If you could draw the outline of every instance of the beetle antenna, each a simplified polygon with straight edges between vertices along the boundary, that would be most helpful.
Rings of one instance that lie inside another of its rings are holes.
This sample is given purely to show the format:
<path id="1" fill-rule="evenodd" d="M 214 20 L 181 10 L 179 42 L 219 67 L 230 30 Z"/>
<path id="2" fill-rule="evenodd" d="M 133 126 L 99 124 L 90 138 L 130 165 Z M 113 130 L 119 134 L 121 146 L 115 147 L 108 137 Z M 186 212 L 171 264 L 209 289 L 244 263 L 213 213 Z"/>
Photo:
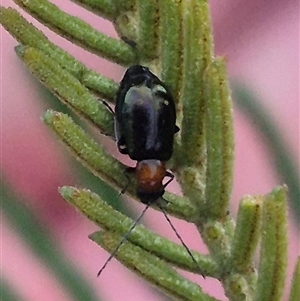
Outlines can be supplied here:
<path id="1" fill-rule="evenodd" d="M 125 241 L 136 226 L 138 223 L 142 218 L 146 212 L 150 205 L 150 203 L 148 203 L 140 215 L 133 223 L 130 228 L 124 235 L 118 244 L 104 264 L 97 274 L 97 277 L 99 277 L 102 272 L 106 267 L 107 265 L 115 255 L 121 246 Z"/>
<path id="2" fill-rule="evenodd" d="M 169 218 L 166 212 L 159 202 L 156 202 L 156 204 L 162 212 L 164 215 L 166 219 L 170 225 L 172 229 L 181 243 L 184 247 L 197 267 L 199 271 L 203 278 L 205 278 L 205 274 L 204 276 L 202 269 L 199 266 L 196 260 L 192 254 L 190 250 L 183 240 L 181 236 L 180 236 L 178 232 Z M 168 201 L 164 199 L 164 200 L 168 202 Z"/>

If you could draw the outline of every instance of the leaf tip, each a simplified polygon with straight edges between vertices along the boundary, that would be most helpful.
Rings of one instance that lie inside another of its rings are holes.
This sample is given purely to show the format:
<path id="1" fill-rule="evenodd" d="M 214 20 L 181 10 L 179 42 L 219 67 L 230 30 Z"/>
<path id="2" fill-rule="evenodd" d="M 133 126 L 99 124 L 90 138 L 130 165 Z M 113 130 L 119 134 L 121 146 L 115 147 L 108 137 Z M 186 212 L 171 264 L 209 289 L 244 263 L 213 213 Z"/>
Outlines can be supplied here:
<path id="1" fill-rule="evenodd" d="M 16 53 L 18 56 L 18 57 L 22 58 L 26 52 L 26 51 L 28 48 L 28 46 L 25 46 L 21 44 L 20 44 L 16 46 L 15 45 L 14 49 Z"/>
<path id="2" fill-rule="evenodd" d="M 79 191 L 75 187 L 67 186 L 61 186 L 63 187 L 59 187 L 58 190 L 61 196 L 69 203 L 74 205 L 75 204 L 74 201 L 78 195 Z"/>

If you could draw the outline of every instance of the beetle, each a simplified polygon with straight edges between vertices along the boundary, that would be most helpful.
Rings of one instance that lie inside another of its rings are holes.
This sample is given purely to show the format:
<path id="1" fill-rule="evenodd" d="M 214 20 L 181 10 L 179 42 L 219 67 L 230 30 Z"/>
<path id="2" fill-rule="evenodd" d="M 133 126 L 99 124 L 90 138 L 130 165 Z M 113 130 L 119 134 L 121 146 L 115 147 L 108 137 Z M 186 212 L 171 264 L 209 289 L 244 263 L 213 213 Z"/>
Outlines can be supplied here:
<path id="1" fill-rule="evenodd" d="M 171 93 L 165 85 L 146 67 L 139 65 L 135 65 L 127 69 L 121 82 L 116 96 L 115 117 L 115 131 L 118 149 L 120 153 L 128 155 L 131 159 L 137 161 L 135 168 L 128 167 L 125 171 L 134 173 L 137 183 L 137 196 L 146 206 L 140 215 L 134 222 L 130 228 L 121 240 L 97 274 L 99 276 L 135 227 L 141 219 L 151 204 L 155 203 L 159 207 L 178 238 L 198 268 L 198 265 L 193 255 L 175 228 L 164 209 L 158 201 L 160 197 L 168 203 L 163 197 L 166 186 L 173 180 L 174 175 L 166 169 L 166 162 L 171 158 L 173 151 L 174 136 L 179 130 L 175 123 L 176 117 L 175 103 Z M 163 181 L 166 176 L 171 178 L 163 185 Z M 128 185 L 120 193 L 124 193 Z M 199 271 L 203 274 L 199 267 Z"/>
<path id="2" fill-rule="evenodd" d="M 176 113 L 174 100 L 168 88 L 146 67 L 139 65 L 134 65 L 127 70 L 122 80 L 116 97 L 115 116 L 115 129 L 118 149 L 123 154 L 127 154 L 133 160 L 137 161 L 136 167 L 126 169 L 130 172 L 134 172 L 137 182 L 137 195 L 142 203 L 149 204 L 154 202 L 164 194 L 164 189 L 174 178 L 173 174 L 166 170 L 166 162 L 171 158 L 173 151 L 174 134 L 180 130 L 176 125 Z M 166 176 L 171 178 L 165 185 L 161 183 Z"/>

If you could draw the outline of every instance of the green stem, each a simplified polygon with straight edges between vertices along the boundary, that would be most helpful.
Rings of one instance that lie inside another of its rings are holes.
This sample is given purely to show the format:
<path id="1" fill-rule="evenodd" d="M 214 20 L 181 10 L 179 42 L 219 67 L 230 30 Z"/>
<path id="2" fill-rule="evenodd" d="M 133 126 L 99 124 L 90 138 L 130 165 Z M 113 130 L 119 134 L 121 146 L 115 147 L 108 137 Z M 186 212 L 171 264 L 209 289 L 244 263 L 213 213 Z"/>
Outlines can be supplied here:
<path id="1" fill-rule="evenodd" d="M 46 0 L 14 0 L 15 3 L 21 7 L 38 20 L 53 31 L 66 38 L 70 41 L 78 45 L 91 52 L 125 66 L 133 63 L 136 59 L 136 55 L 129 45 L 121 41 L 111 38 L 96 30 L 90 25 L 78 18 L 70 15 L 60 10 L 57 6 Z"/>
<path id="2" fill-rule="evenodd" d="M 77 125 L 73 121 L 70 117 L 62 113 L 49 110 L 45 114 L 43 118 L 46 125 L 48 126 L 57 134 L 58 138 L 66 144 L 68 148 L 83 165 L 89 168 L 92 173 L 120 191 L 123 189 L 128 181 L 124 174 L 126 167 L 117 160 L 107 153 L 105 149 L 94 141 L 94 140 Z M 167 212 L 182 219 L 191 220 L 195 217 L 195 208 L 188 199 L 180 197 L 167 192 L 166 196 L 170 202 L 169 206 L 166 209 Z M 133 196 L 135 195 L 136 185 L 130 185 L 126 191 L 129 195 Z"/>
<path id="3" fill-rule="evenodd" d="M 206 69 L 204 78 L 207 83 L 206 88 L 204 93 L 206 101 L 206 109 L 205 120 L 206 134 L 207 156 L 206 181 L 206 190 L 205 188 L 207 209 L 210 215 L 217 217 L 219 217 L 226 214 L 227 204 L 223 202 L 222 193 L 222 183 L 223 177 L 222 173 L 223 157 L 223 138 L 222 134 L 223 126 L 221 93 L 219 83 L 219 63 L 216 62 Z"/>
<path id="4" fill-rule="evenodd" d="M 296 301 L 299 299 L 300 293 L 300 257 L 298 257 L 295 267 L 293 275 L 291 289 L 289 299 L 289 301 Z"/>
<path id="5" fill-rule="evenodd" d="M 239 272 L 246 272 L 252 270 L 252 262 L 253 258 L 258 242 L 260 234 L 261 219 L 262 207 L 262 197 L 257 197 L 245 196 L 240 202 L 235 232 L 232 243 L 232 254 L 231 260 L 232 270 Z"/>
<path id="6" fill-rule="evenodd" d="M 177 120 L 180 120 L 178 104 L 179 104 L 180 79 L 182 75 L 182 58 L 181 58 L 184 46 L 182 42 L 182 26 L 181 22 L 182 12 L 182 5 L 178 5 L 177 0 L 159 0 L 159 23 L 160 29 L 159 33 L 160 37 L 160 41 L 161 73 L 161 78 L 163 82 L 165 82 L 172 92 L 176 103 L 177 103 Z"/>
<path id="7" fill-rule="evenodd" d="M 137 0 L 137 7 L 139 14 L 139 21 L 138 23 L 139 29 L 138 48 L 143 60 L 150 60 L 150 58 L 154 58 L 159 55 L 158 50 L 158 28 L 156 25 L 158 22 L 157 4 L 157 0 L 151 0 L 153 1 L 145 0 Z"/>
<path id="8" fill-rule="evenodd" d="M 96 91 L 108 101 L 113 101 L 119 85 L 112 80 L 103 76 L 88 68 L 68 53 L 49 41 L 45 35 L 22 17 L 15 9 L 0 7 L 0 20 L 5 29 L 23 45 L 30 46 L 39 50 L 58 64 L 66 71 L 67 71 L 75 77 L 87 87 Z"/>
<path id="9" fill-rule="evenodd" d="M 68 115 L 54 111 L 48 110 L 43 117 L 45 124 L 50 127 L 67 146 L 74 155 L 79 160 L 93 172 L 94 174 L 114 187 L 120 190 L 126 182 L 126 178 L 122 172 L 126 167 L 107 153 L 104 148 L 97 143 L 77 125 L 73 121 Z"/>
<path id="10" fill-rule="evenodd" d="M 115 5 L 113 0 L 70 0 L 75 3 L 76 3 L 81 6 L 95 14 L 97 14 L 105 18 L 110 20 L 114 20 L 117 17 L 118 13 L 117 8 Z"/>
<path id="11" fill-rule="evenodd" d="M 203 83 L 202 79 L 204 70 L 212 60 L 212 55 L 205 53 L 210 46 L 204 45 L 207 42 L 202 39 L 205 31 L 209 31 L 209 23 L 204 25 L 202 22 L 202 15 L 205 10 L 205 4 L 195 0 L 183 2 L 183 10 L 182 14 L 183 18 L 182 25 L 184 51 L 183 52 L 183 63 L 182 67 L 184 71 L 182 81 L 183 84 L 181 93 L 183 116 L 181 127 L 181 151 L 185 159 L 184 166 L 194 166 L 197 162 L 205 150 L 204 127 L 204 112 Z"/>
<path id="12" fill-rule="evenodd" d="M 286 187 L 277 187 L 270 194 L 266 196 L 263 204 L 262 235 L 259 270 L 256 292 L 254 300 L 257 301 L 280 301 L 282 296 L 285 285 L 285 280 L 287 264 L 287 231 L 286 208 Z"/>
<path id="13" fill-rule="evenodd" d="M 181 276 L 168 265 L 157 257 L 144 250 L 137 246 L 133 245 L 126 241 L 119 249 L 115 257 L 135 273 L 141 276 L 159 289 L 176 299 L 187 301 L 218 301 L 218 300 L 205 294 L 200 287 L 196 284 L 187 280 L 187 279 Z M 114 233 L 108 232 L 97 232 L 96 234 L 92 234 L 90 238 L 95 241 L 110 252 L 116 248 L 122 237 Z"/>
<path id="14" fill-rule="evenodd" d="M 29 68 L 32 73 L 57 97 L 64 103 L 80 115 L 84 116 L 88 120 L 98 127 L 103 134 L 114 136 L 113 123 L 113 116 L 101 102 L 96 99 L 77 79 L 60 67 L 61 66 L 44 54 L 36 49 L 21 45 L 15 48 L 18 55 Z"/>
<path id="15" fill-rule="evenodd" d="M 74 206 L 92 221 L 98 225 L 103 229 L 108 230 L 123 236 L 127 233 L 135 221 L 125 216 L 121 213 L 115 210 L 97 195 L 89 190 L 83 190 L 67 186 L 60 188 L 60 192 L 64 199 Z M 180 268 L 194 272 L 199 272 L 199 268 L 195 264 L 183 246 L 174 243 L 152 232 L 141 225 L 137 225 L 128 238 L 129 241 L 156 255 L 160 258 L 177 266 Z M 194 257 L 201 268 L 208 275 L 217 275 L 216 266 L 209 256 L 201 255 L 195 251 L 191 251 Z M 97 231 L 92 235 L 97 236 Z"/>

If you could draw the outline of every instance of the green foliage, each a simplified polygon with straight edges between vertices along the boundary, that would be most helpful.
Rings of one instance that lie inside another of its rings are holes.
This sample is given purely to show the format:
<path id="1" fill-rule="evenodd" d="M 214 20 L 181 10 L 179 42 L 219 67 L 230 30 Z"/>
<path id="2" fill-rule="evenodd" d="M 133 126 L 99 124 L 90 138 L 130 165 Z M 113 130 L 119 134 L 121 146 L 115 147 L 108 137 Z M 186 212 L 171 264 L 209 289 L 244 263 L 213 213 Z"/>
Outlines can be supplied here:
<path id="1" fill-rule="evenodd" d="M 31 210 L 25 205 L 28 201 L 11 192 L 11 188 L 5 183 L 5 179 L 0 179 L 4 182 L 1 183 L 1 210 L 6 217 L 8 218 L 10 226 L 17 231 L 19 235 L 27 244 L 27 245 L 34 255 L 53 273 L 54 277 L 58 280 L 74 301 L 90 300 L 93 301 L 99 300 L 96 295 L 91 286 L 83 276 L 79 274 L 78 270 L 57 245 L 47 229 L 45 229 L 45 225 L 41 223 Z M 11 301 L 18 300 L 22 300 L 19 296 L 15 296 L 16 293 L 10 287 L 8 282 L 5 278 L 1 280 L 1 300 L 6 300 Z M 12 283 L 12 287 L 14 287 L 16 283 Z M 22 271 L 20 272 L 28 273 L 28 271 Z"/>
<path id="2" fill-rule="evenodd" d="M 290 296 L 289 301 L 294 301 L 298 300 L 300 293 L 300 258 L 298 258 L 295 268 L 293 276 L 293 280 L 292 283 Z"/>
<path id="3" fill-rule="evenodd" d="M 168 166 L 174 173 L 182 189 L 183 198 L 167 192 L 165 197 L 171 202 L 165 209 L 169 214 L 195 224 L 209 251 L 208 256 L 192 251 L 198 265 L 206 276 L 215 277 L 221 281 L 228 299 L 236 301 L 273 301 L 280 300 L 284 289 L 287 258 L 286 204 L 286 187 L 278 187 L 266 196 L 246 196 L 241 200 L 236 224 L 228 214 L 232 183 L 234 143 L 233 137 L 232 104 L 224 59 L 214 56 L 208 3 L 203 0 L 181 1 L 172 0 L 140 1 L 89 0 L 75 1 L 91 11 L 112 21 L 121 39 L 117 40 L 106 36 L 78 18 L 63 12 L 55 5 L 46 0 L 14 0 L 18 5 L 53 31 L 93 53 L 125 66 L 136 64 L 146 65 L 168 85 L 175 96 L 178 116 L 177 123 L 181 130 L 176 136 L 174 155 Z M 37 29 L 13 9 L 0 7 L 1 24 L 22 44 L 16 48 L 16 52 L 34 75 L 56 96 L 77 114 L 91 122 L 104 134 L 113 136 L 113 115 L 94 97 L 95 92 L 106 101 L 113 101 L 119 84 L 91 70 L 51 42 Z M 200 273 L 184 248 L 165 239 L 141 226 L 137 226 L 116 254 L 116 258 L 126 266 L 173 298 L 180 300 L 217 300 L 203 292 L 199 286 L 179 275 L 171 266 L 175 266 L 196 273 Z M 66 114 L 49 110 L 44 115 L 44 123 L 55 132 L 58 137 L 84 166 L 97 176 L 118 190 L 122 189 L 126 180 L 123 171 L 125 167 L 109 154 Z M 92 234 L 90 238 L 110 252 L 134 222 L 114 209 L 92 191 L 70 187 L 61 187 L 60 194 L 68 202 L 103 229 Z M 261 238 L 260 262 L 257 270 L 253 265 L 253 255 Z M 135 182 L 131 185 L 126 193 L 135 197 Z M 299 273 L 295 272 L 294 283 L 298 283 Z"/>

